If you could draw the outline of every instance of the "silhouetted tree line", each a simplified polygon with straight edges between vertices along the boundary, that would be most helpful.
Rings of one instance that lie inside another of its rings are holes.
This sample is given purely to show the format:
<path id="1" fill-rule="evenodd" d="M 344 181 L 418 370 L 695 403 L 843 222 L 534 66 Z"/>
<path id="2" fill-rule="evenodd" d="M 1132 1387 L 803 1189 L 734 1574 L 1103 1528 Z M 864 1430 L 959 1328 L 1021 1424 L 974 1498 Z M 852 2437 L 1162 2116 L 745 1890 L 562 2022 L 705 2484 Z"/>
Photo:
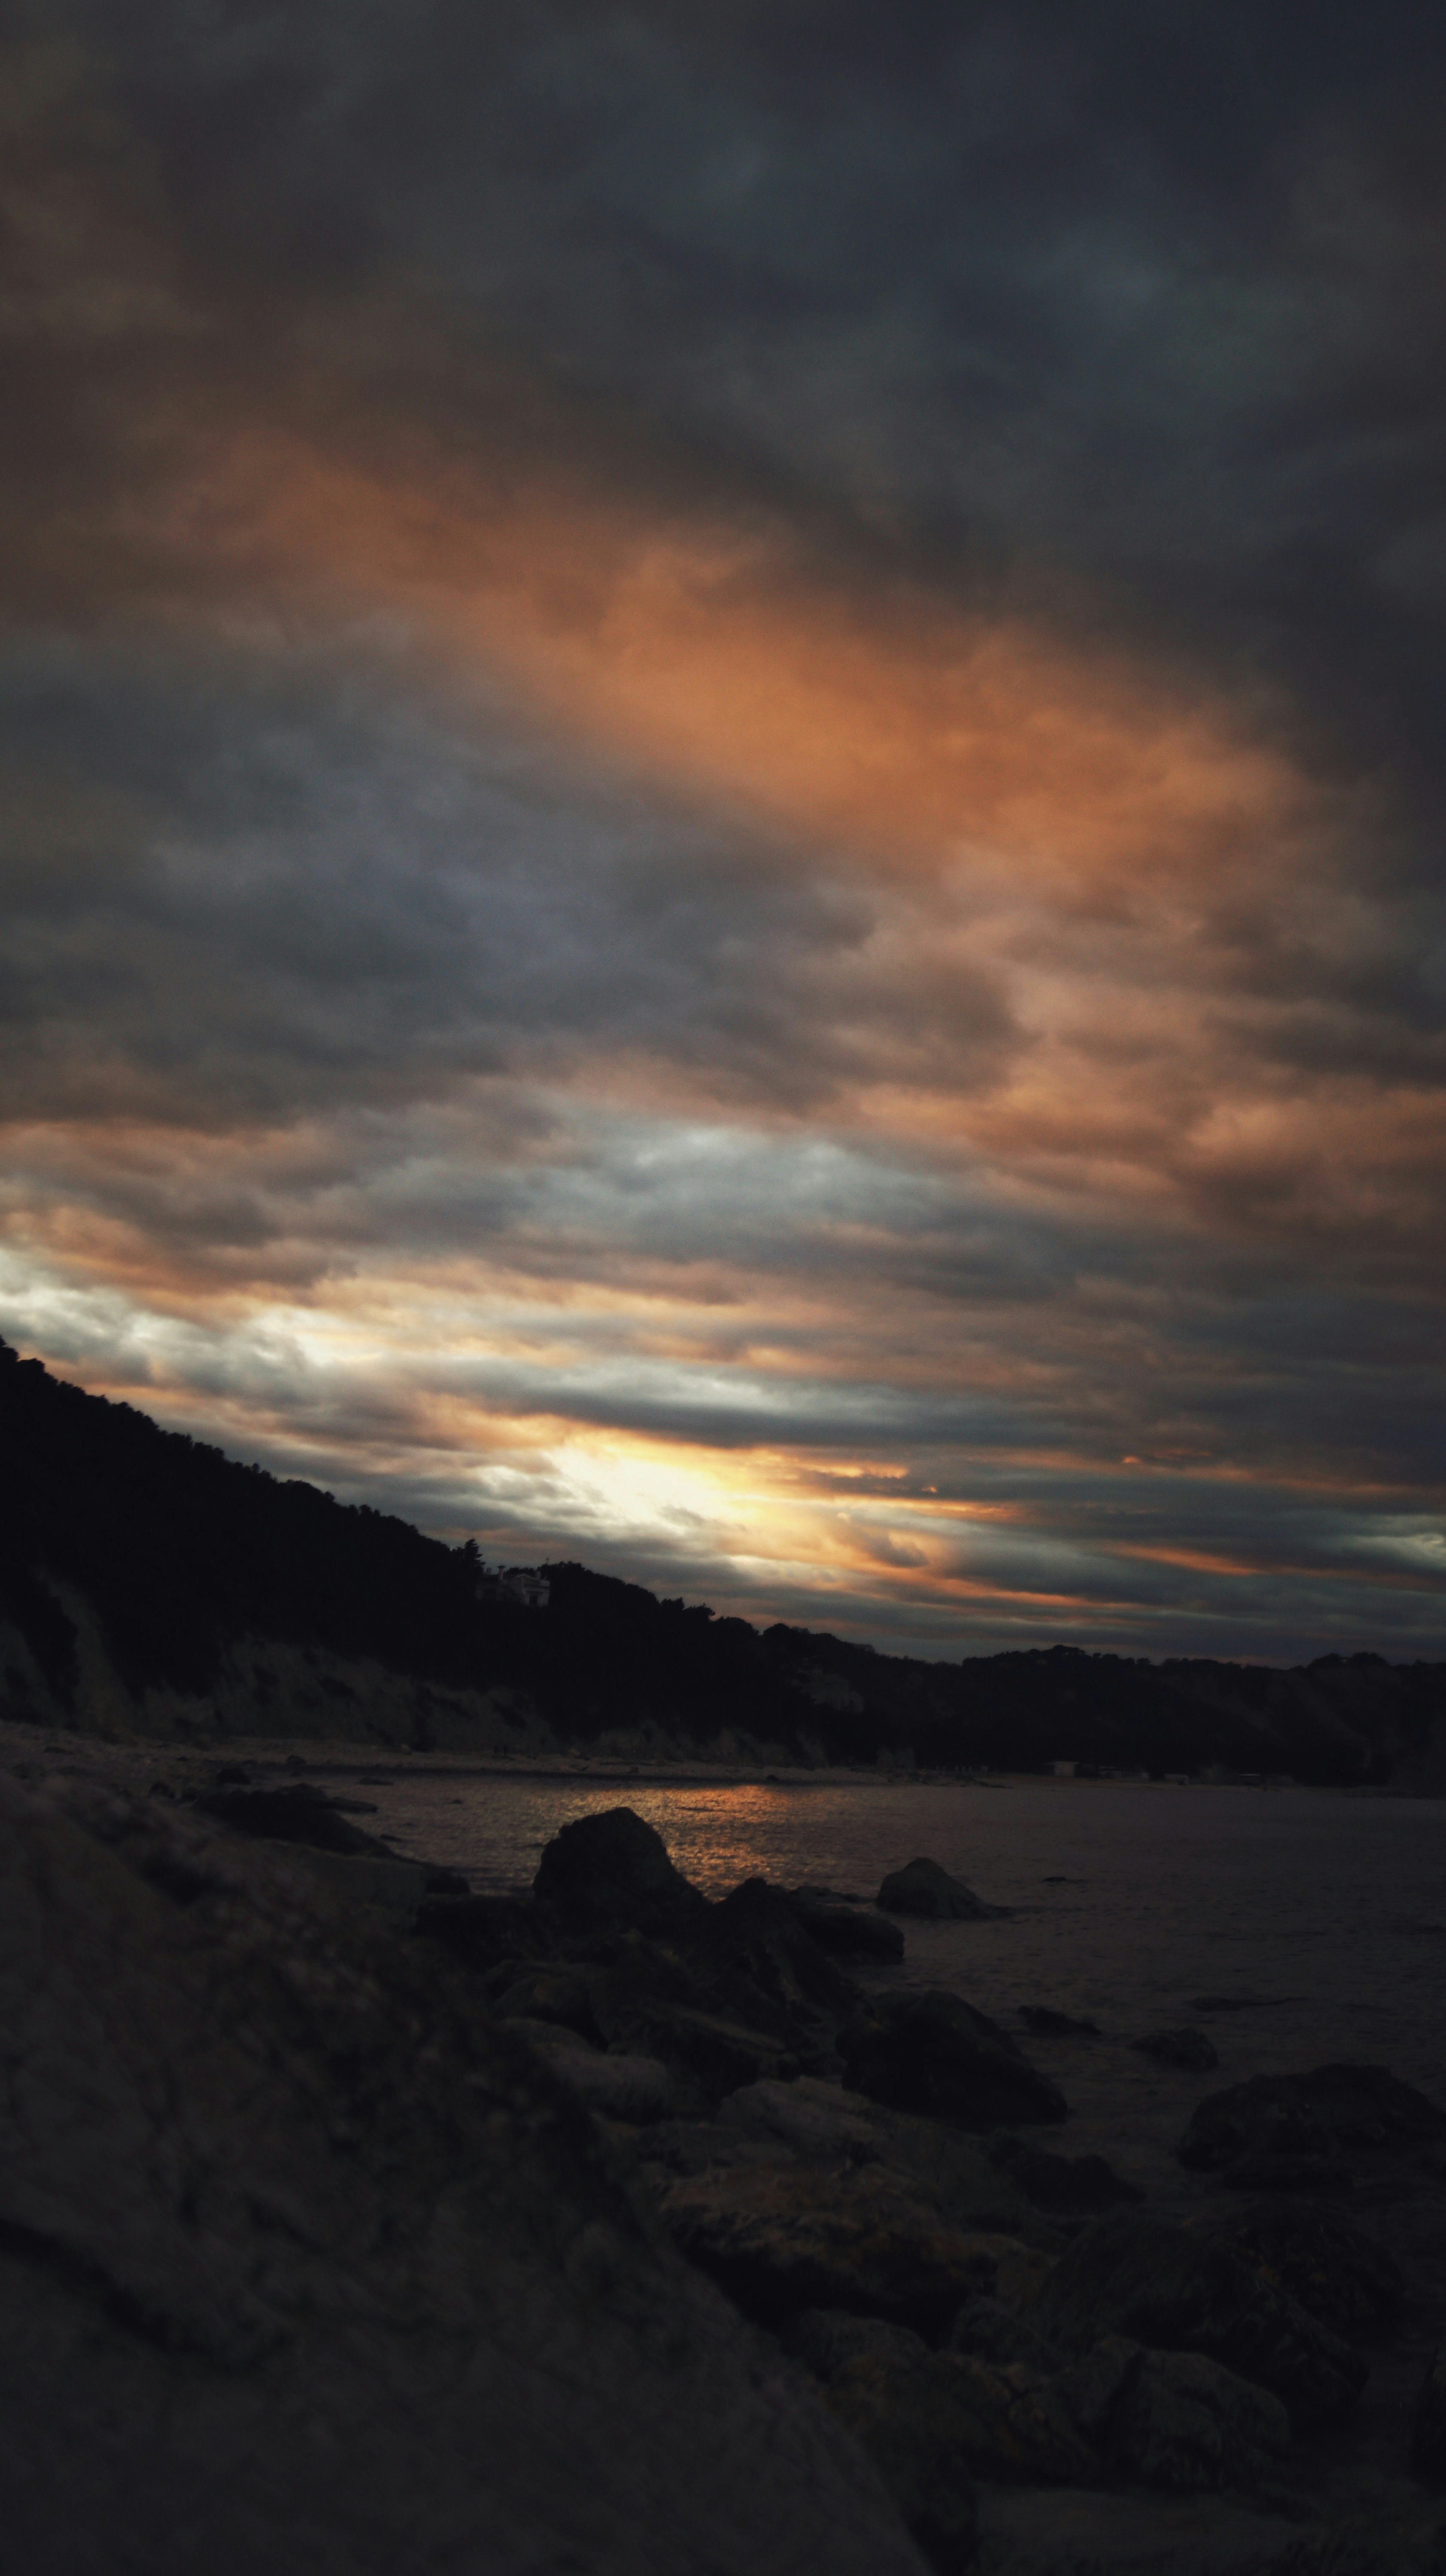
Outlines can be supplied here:
<path id="1" fill-rule="evenodd" d="M 0 1343 L 0 1598 L 54 1689 L 67 1696 L 76 1681 L 76 1631 L 45 1577 L 73 1584 L 92 1604 L 124 1681 L 204 1694 L 229 1641 L 250 1635 L 329 1649 L 437 1683 L 522 1685 L 569 1740 L 584 1743 L 611 1727 L 652 1724 L 661 1734 L 705 1744 L 727 1726 L 855 1761 L 913 1751 L 922 1766 L 1044 1767 L 1063 1757 L 1115 1768 L 1194 1771 L 1212 1764 L 1326 1781 L 1382 1778 L 1397 1747 L 1420 1746 L 1446 1697 L 1446 1666 L 1330 1656 L 1291 1671 L 1192 1659 L 1151 1662 L 1059 1646 L 942 1663 L 893 1656 L 782 1622 L 763 1631 L 568 1562 L 549 1563 L 550 1606 L 534 1613 L 477 1597 L 475 1546 L 450 1548 L 397 1518 L 228 1459 L 217 1448 L 162 1429 L 133 1407 L 87 1395 Z"/>

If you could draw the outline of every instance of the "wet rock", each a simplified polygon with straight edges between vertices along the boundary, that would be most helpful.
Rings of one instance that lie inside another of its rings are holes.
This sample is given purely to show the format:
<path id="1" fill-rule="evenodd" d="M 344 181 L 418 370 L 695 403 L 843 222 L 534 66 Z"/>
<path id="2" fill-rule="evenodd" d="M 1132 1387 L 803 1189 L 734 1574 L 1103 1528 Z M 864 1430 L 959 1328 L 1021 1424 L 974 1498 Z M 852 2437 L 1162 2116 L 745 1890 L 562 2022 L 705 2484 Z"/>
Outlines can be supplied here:
<path id="1" fill-rule="evenodd" d="M 1208 2071 L 1219 2066 L 1218 2053 L 1206 2035 L 1197 2029 L 1188 2027 L 1163 2029 L 1145 2034 L 1128 2044 L 1133 2050 L 1186 2070 Z"/>
<path id="2" fill-rule="evenodd" d="M 1177 2150 L 1181 2162 L 1193 2170 L 1222 2171 L 1245 2157 L 1309 2155 L 1337 2160 L 1350 2151 L 1423 2146 L 1446 2135 L 1446 2114 L 1410 2085 L 1380 2067 L 1337 2064 L 1282 2077 L 1256 2076 L 1205 2099 L 1196 2108 Z"/>
<path id="3" fill-rule="evenodd" d="M 1284 2406 L 1273 2395 L 1197 2352 L 1149 2350 L 1122 2336 L 1106 2337 L 1056 2385 L 1088 2439 L 1118 2469 L 1150 2486 L 1200 2490 L 1255 2480 L 1269 2471 L 1289 2449 L 1290 2423 Z"/>
<path id="4" fill-rule="evenodd" d="M 1435 2353 L 1422 2386 L 1414 2421 L 1411 2459 L 1416 2474 L 1436 2486 L 1446 2485 L 1446 2344 Z"/>
<path id="5" fill-rule="evenodd" d="M 619 2185 L 598 2129 L 536 2056 L 490 2018 L 478 1984 L 439 1952 L 326 1890 L 285 1849 L 222 1835 L 189 1812 L 106 1793 L 31 1799 L 0 1778 L 0 1992 L 11 2080 L 0 2103 L 0 2287 L 9 2329 L 0 2350 L 0 2503 L 8 2564 L 78 2575 L 125 2563 L 154 2576 L 394 2575 L 486 2566 L 491 2576 L 573 2567 L 600 2576 L 705 2565 L 719 2576 L 793 2576 L 805 2565 L 861 2576 L 918 2576 L 919 2559 L 874 2471 L 806 2381 L 680 2262 Z"/>
<path id="6" fill-rule="evenodd" d="M 1348 2338 L 1380 2334 L 1395 2325 L 1405 2301 L 1406 2283 L 1393 2257 L 1366 2230 L 1337 2211 L 1264 2203 L 1222 2212 L 1191 2222 L 1192 2229 L 1228 2246 L 1269 2282 L 1286 2292 L 1319 2321 Z"/>
<path id="7" fill-rule="evenodd" d="M 939 2335 L 972 2292 L 995 2287 L 1004 2240 L 961 2235 L 922 2189 L 879 2167 L 830 2172 L 800 2166 L 711 2171 L 675 2183 L 658 2205 L 674 2241 L 750 2315 L 769 2325 L 810 2307 L 844 2308 Z"/>
<path id="8" fill-rule="evenodd" d="M 954 1995 L 943 1991 L 905 1992 L 873 1997 L 838 2036 L 846 2087 L 890 2106 L 982 2130 L 1019 2123 L 1063 2121 L 1068 2107 L 1058 2088 L 1036 2070 L 1001 2026 Z"/>
<path id="9" fill-rule="evenodd" d="M 831 2083 L 805 2077 L 790 2083 L 761 2083 L 736 2091 L 720 2106 L 719 2121 L 757 2139 L 779 2141 L 800 2158 L 835 2165 L 878 2163 L 925 2186 L 947 2218 L 963 2231 L 987 2231 L 1024 2238 L 1057 2253 L 1063 2241 L 1024 2199 L 1007 2168 L 994 2164 L 973 2139 L 943 2123 L 894 2111 Z"/>
<path id="10" fill-rule="evenodd" d="M 1047 2377 L 1064 2369 L 1064 2355 L 1033 2324 L 1027 2311 L 989 2294 L 982 2293 L 969 2299 L 960 2310 L 950 2331 L 948 2348 L 993 2364 L 1019 2363 Z"/>
<path id="11" fill-rule="evenodd" d="M 1099 2027 L 1090 2021 L 1075 2018 L 1049 2007 L 1027 2005 L 1019 2007 L 1019 2018 L 1030 2033 L 1037 2036 L 1100 2036 Z"/>
<path id="12" fill-rule="evenodd" d="M 1272 2563 L 1267 2576 L 1446 2576 L 1446 2516 L 1438 2512 L 1403 2514 L 1387 2511 L 1302 2535 L 1292 2540 Z"/>
<path id="13" fill-rule="evenodd" d="M 1146 2196 L 1140 2188 L 1119 2177 L 1102 2157 L 1092 2154 L 1077 2158 L 1065 2158 L 1007 2134 L 989 2140 L 988 2152 L 1037 2209 L 1063 2216 L 1091 2216 L 1116 2207 L 1140 2203 Z"/>
<path id="14" fill-rule="evenodd" d="M 247 1836 L 298 1844 L 340 1854 L 388 1857 L 385 1844 L 349 1822 L 333 1800 L 314 1784 L 299 1783 L 270 1789 L 230 1786 L 216 1788 L 195 1801 L 198 1809 L 236 1832 Z"/>
<path id="15" fill-rule="evenodd" d="M 833 2312 L 813 2312 L 799 2319 L 787 2345 L 828 2387 L 830 2401 L 842 2422 L 874 2460 L 911 2533 L 940 2576 L 953 2576 L 973 2563 L 977 2532 L 977 2504 L 965 2433 L 948 2383 L 941 2387 L 926 2344 L 908 2330 Z"/>
<path id="16" fill-rule="evenodd" d="M 1280 2398 L 1296 2429 L 1340 2414 L 1353 2404 L 1370 2372 L 1361 2354 L 1229 2246 L 1199 2232 L 1142 2217 L 1121 2216 L 1101 2220 L 1072 2242 L 1043 2285 L 1030 2316 L 1043 2333 L 1082 2357 L 1101 2337 L 1121 2336 L 1155 2349 L 1199 2352 Z"/>
<path id="17" fill-rule="evenodd" d="M 800 1921 L 820 1948 L 835 1958 L 876 1965 L 897 1964 L 905 1955 L 904 1937 L 895 1924 L 883 1918 L 874 1908 L 843 1901 L 827 1892 L 798 1887 L 785 1891 Z"/>
<path id="18" fill-rule="evenodd" d="M 708 1918 L 707 1900 L 674 1868 L 661 1837 L 628 1807 L 621 1807 L 578 1818 L 562 1828 L 545 1848 L 533 1884 L 533 1894 L 573 1930 L 634 1930 L 645 1935 L 677 1934 L 697 1927 Z"/>
<path id="19" fill-rule="evenodd" d="M 1008 1909 L 988 1905 L 934 1861 L 920 1857 L 884 1879 L 875 1903 L 886 1912 L 933 1919 L 983 1919 L 1005 1913 Z"/>

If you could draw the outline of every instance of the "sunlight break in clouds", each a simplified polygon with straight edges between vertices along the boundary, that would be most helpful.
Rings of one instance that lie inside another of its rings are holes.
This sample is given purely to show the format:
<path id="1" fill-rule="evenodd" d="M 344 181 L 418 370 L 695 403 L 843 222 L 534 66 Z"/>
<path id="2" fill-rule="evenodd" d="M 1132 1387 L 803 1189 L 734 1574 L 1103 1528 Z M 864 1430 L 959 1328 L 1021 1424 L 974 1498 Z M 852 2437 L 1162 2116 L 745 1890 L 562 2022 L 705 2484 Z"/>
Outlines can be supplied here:
<path id="1" fill-rule="evenodd" d="M 948 43 L 905 11 L 884 83 L 848 33 L 589 13 L 560 33 L 379 9 L 345 30 L 311 0 L 286 21 L 154 13 L 124 41 L 85 7 L 9 57 L 4 110 L 11 251 L 0 322 L 22 370 L 4 483 L 12 610 L 0 640 L 0 781 L 6 801 L 0 1329 L 65 1372 L 232 1448 L 521 1558 L 570 1552 L 760 1618 L 803 1618 L 944 1654 L 1063 1634 L 1155 1652 L 1442 1645 L 1441 1184 L 1446 1103 L 1434 620 L 1429 436 L 1408 352 L 1430 334 L 1438 285 L 1405 202 L 1385 224 L 1404 90 L 1340 78 L 1325 27 L 1310 70 L 1354 135 L 1319 167 L 1320 91 L 1273 92 L 1251 191 L 1208 111 L 1185 154 L 1178 101 L 1230 94 L 1234 16 L 1193 37 L 1219 60 L 1126 78 L 1107 27 L 966 12 Z M 1364 381 L 1391 428 L 1373 462 L 1356 430 Z"/>

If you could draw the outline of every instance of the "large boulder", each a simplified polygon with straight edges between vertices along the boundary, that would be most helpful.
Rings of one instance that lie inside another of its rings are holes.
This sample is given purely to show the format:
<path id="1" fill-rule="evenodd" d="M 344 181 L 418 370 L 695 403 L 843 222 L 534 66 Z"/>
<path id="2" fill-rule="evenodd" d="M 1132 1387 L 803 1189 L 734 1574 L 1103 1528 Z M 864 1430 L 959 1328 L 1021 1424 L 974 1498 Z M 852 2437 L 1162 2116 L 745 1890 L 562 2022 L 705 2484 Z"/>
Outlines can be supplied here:
<path id="1" fill-rule="evenodd" d="M 674 1935 L 694 1929 L 708 1919 L 708 1901 L 673 1866 L 661 1837 L 630 1808 L 621 1807 L 580 1817 L 562 1828 L 544 1849 L 533 1884 L 534 1897 L 551 1908 L 572 1931 L 633 1930 L 648 1936 Z"/>
<path id="2" fill-rule="evenodd" d="M 1117 2470 L 1150 2486 L 1198 2490 L 1257 2481 L 1274 2467 L 1290 2447 L 1290 2423 L 1282 2403 L 1265 2390 L 1196 2352 L 1147 2350 L 1123 2337 L 1108 2337 L 1056 2384 L 1087 2437 Z"/>
<path id="3" fill-rule="evenodd" d="M 921 1857 L 884 1878 L 875 1903 L 886 1912 L 924 1918 L 953 1920 L 982 1919 L 1003 1914 L 1009 1910 L 989 1905 L 935 1861 Z"/>
<path id="4" fill-rule="evenodd" d="M 872 1997 L 838 2036 L 845 2086 L 883 2104 L 979 2130 L 1035 2122 L 1062 2122 L 1068 2107 L 1057 2087 L 1032 2066 L 1016 2043 L 998 2024 L 953 1994 L 941 1990 L 905 1991 Z"/>
<path id="5" fill-rule="evenodd" d="M 673 2254 L 617 2179 L 601 2131 L 525 2045 L 489 2020 L 479 1985 L 439 1953 L 319 1885 L 282 1850 L 228 1836 L 165 1803 L 70 1789 L 63 1802 L 28 1797 L 0 1777 L 0 1992 L 8 2070 L 0 2111 L 0 2283 L 8 2326 L 0 2356 L 0 2517 L 9 2564 L 83 2576 L 123 2566 L 173 2576 L 534 2576 L 542 2568 L 630 2576 L 639 2568 L 920 2576 L 921 2562 L 874 2470 L 799 2374 Z"/>
<path id="6" fill-rule="evenodd" d="M 825 2380 L 834 2407 L 888 2471 L 891 2455 L 915 2461 L 922 2451 L 942 2483 L 972 2471 L 991 2480 L 1066 2485 L 1092 2481 L 1098 2474 L 1099 2460 L 1081 2435 L 1070 2409 L 1047 2377 L 1020 2364 L 988 2364 L 967 2353 L 932 2353 L 920 2336 L 872 2321 L 825 2313 L 801 2318 L 788 2341 Z"/>
<path id="7" fill-rule="evenodd" d="M 840 2171 L 790 2165 L 712 2168 L 670 2186 L 658 2203 L 665 2224 L 683 2252 L 719 2283 L 746 2313 L 771 2326 L 808 2307 L 842 2308 L 940 2335 L 966 2297 L 995 2287 L 1002 2259 L 1032 2251 L 1009 2240 L 958 2231 L 924 2189 L 877 2166 Z"/>
<path id="8" fill-rule="evenodd" d="M 1347 2338 L 1376 2335 L 1394 2326 L 1406 2299 L 1406 2283 L 1398 2265 L 1379 2241 L 1337 2210 L 1266 2202 L 1218 2211 L 1190 2222 L 1193 2228 L 1228 2246 L 1268 2281 L 1286 2292 L 1322 2323 Z"/>
<path id="9" fill-rule="evenodd" d="M 1193 2170 L 1222 2172 L 1245 2159 L 1313 2157 L 1331 2161 L 1353 2152 L 1421 2147 L 1446 2136 L 1446 2114 L 1413 2087 L 1379 2066 L 1332 2064 L 1299 2074 L 1254 2077 L 1208 2097 L 1197 2106 L 1176 2151 L 1182 2163 Z"/>
<path id="10" fill-rule="evenodd" d="M 941 2389 L 928 2346 L 908 2329 L 838 2311 L 805 2312 L 789 2339 L 789 2348 L 825 2382 L 834 2411 L 873 2458 L 910 2531 L 939 2576 L 955 2576 L 974 2562 L 977 2532 L 977 2500 L 971 2472 L 967 2430 L 947 2385 Z"/>
<path id="11" fill-rule="evenodd" d="M 1273 2393 L 1287 2407 L 1294 2429 L 1341 2414 L 1353 2404 L 1370 2372 L 1363 2356 L 1229 2246 L 1193 2230 L 1136 2215 L 1102 2219 L 1075 2239 L 1043 2284 L 1030 2312 L 1032 2321 L 1059 2345 L 1082 2356 L 1102 2337 L 1119 2336 L 1155 2349 L 1197 2352 Z"/>

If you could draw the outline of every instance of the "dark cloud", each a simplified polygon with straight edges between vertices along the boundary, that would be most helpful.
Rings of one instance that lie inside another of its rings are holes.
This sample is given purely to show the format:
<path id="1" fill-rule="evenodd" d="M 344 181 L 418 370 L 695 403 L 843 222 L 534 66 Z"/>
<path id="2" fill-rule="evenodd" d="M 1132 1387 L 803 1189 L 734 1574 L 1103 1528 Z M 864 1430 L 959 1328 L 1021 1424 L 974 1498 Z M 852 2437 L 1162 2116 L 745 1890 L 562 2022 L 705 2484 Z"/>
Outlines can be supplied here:
<path id="1" fill-rule="evenodd" d="M 8 251 L 0 329 L 19 387 L 0 424 L 7 610 L 0 660 L 4 1325 L 32 1346 L 239 1448 L 422 1515 L 692 1583 L 730 1604 L 935 1644 L 1050 1632 L 1284 1653 L 1315 1642 L 1442 1641 L 1439 1302 L 1446 1067 L 1439 667 L 1445 564 L 1440 12 L 1153 7 L 500 6 L 75 4 L 17 13 L 0 96 Z"/>

